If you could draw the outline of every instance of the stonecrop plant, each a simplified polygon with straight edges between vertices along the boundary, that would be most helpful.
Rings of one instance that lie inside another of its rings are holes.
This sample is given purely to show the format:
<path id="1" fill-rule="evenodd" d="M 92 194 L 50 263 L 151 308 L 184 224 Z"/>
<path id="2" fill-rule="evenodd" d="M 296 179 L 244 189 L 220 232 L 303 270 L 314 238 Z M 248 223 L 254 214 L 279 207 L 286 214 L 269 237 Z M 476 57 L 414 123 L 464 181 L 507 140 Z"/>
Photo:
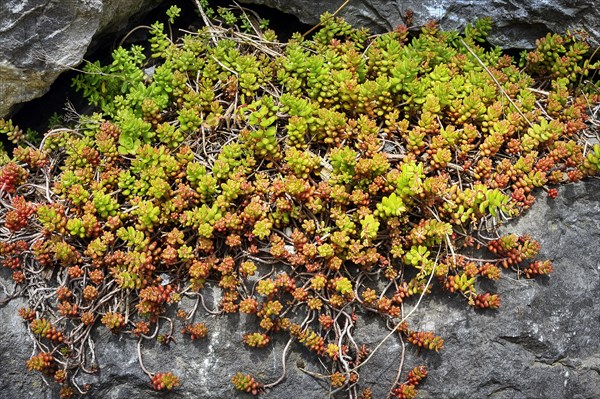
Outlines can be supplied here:
<path id="1" fill-rule="evenodd" d="M 552 273 L 552 262 L 535 258 L 541 246 L 530 236 L 497 235 L 496 226 L 528 209 L 539 195 L 557 196 L 556 186 L 597 174 L 600 168 L 597 120 L 590 123 L 599 106 L 598 62 L 592 62 L 584 33 L 550 34 L 518 60 L 484 43 L 492 21 L 483 18 L 461 33 L 441 31 L 434 21 L 418 28 L 401 25 L 391 32 L 374 36 L 326 13 L 312 36 L 293 35 L 288 43 L 278 43 L 276 33 L 241 9 L 211 9 L 201 0 L 198 8 L 206 26 L 173 40 L 170 27 L 180 10 L 170 8 L 167 25 L 157 22 L 150 27 L 148 46 L 118 47 L 110 64 L 89 63 L 73 83 L 97 111 L 45 133 L 38 145 L 9 120 L 0 122 L 0 132 L 17 145 L 11 156 L 4 153 L 0 165 L 0 263 L 12 271 L 16 294 L 26 297 L 30 305 L 19 312 L 35 339 L 37 352 L 25 365 L 60 383 L 63 398 L 86 393 L 77 383 L 77 374 L 96 371 L 92 341 L 96 329 L 127 335 L 140 341 L 170 342 L 178 332 L 192 340 L 207 339 L 210 333 L 195 309 L 184 309 L 181 298 L 201 299 L 207 286 L 217 292 L 218 309 L 206 309 L 212 313 L 243 313 L 256 318 L 256 329 L 245 332 L 239 344 L 259 351 L 277 334 L 289 337 L 283 358 L 294 340 L 313 352 L 326 368 L 313 373 L 330 382 L 333 394 L 370 399 L 373 391 L 360 380 L 361 369 L 377 349 L 356 341 L 351 334 L 366 314 L 381 316 L 390 330 L 385 339 L 401 339 L 424 350 L 441 351 L 444 340 L 433 331 L 415 331 L 403 305 L 416 306 L 430 291 L 446 290 L 474 308 L 496 309 L 502 304 L 499 295 L 482 289 L 481 280 L 497 280 L 510 271 L 524 279 Z M 389 397 L 412 399 L 428 371 L 421 365 L 389 382 Z M 231 380 L 235 389 L 257 395 L 285 380 L 285 373 L 262 382 L 248 370 L 232 370 Z M 172 390 L 187 383 L 169 371 L 148 371 L 139 360 L 155 390 Z"/>

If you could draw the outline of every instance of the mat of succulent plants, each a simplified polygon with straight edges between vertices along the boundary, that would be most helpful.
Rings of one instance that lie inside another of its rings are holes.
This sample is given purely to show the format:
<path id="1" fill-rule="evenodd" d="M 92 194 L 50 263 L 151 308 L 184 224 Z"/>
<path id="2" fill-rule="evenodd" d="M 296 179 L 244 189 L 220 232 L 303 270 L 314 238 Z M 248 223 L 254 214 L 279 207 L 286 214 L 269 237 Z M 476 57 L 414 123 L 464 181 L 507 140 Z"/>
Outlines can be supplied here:
<path id="1" fill-rule="evenodd" d="M 319 357 L 323 369 L 306 371 L 331 383 L 331 391 L 352 398 L 371 398 L 370 388 L 361 383 L 360 372 L 381 345 L 369 347 L 353 339 L 353 330 L 365 314 L 378 314 L 390 330 L 385 339 L 407 342 L 428 351 L 441 351 L 445 342 L 433 331 L 414 331 L 410 316 L 432 290 L 447 290 L 468 306 L 496 311 L 502 298 L 481 288 L 480 281 L 506 277 L 531 278 L 552 272 L 552 262 L 535 258 L 540 246 L 530 236 L 497 235 L 496 226 L 528 209 L 538 196 L 557 196 L 556 185 L 583 179 L 600 171 L 598 68 L 583 31 L 540 38 L 536 49 L 514 58 L 484 43 L 492 22 L 484 19 L 469 25 L 463 33 L 440 31 L 434 22 L 418 27 L 399 26 L 392 32 L 373 36 L 331 15 L 324 15 L 320 25 L 308 35 L 297 34 L 282 44 L 266 22 L 245 9 L 210 9 L 200 0 L 197 9 L 206 26 L 174 40 L 172 25 L 180 10 L 170 7 L 166 22 L 150 26 L 148 47 L 117 48 L 111 64 L 89 63 L 73 83 L 97 112 L 53 119 L 53 127 L 37 141 L 7 120 L 0 121 L 0 131 L 16 144 L 11 156 L 4 152 L 0 165 L 0 262 L 13 273 L 14 287 L 2 287 L 13 296 L 24 296 L 30 305 L 19 312 L 35 339 L 36 352 L 24 367 L 60 384 L 62 398 L 84 394 L 76 376 L 102 368 L 94 359 L 93 331 L 105 329 L 137 339 L 139 349 L 149 340 L 169 341 L 179 331 L 191 340 L 206 339 L 208 332 L 200 313 L 244 313 L 256 319 L 255 329 L 245 332 L 241 344 L 260 350 L 277 334 L 290 339 L 280 355 L 284 359 L 295 340 Z M 388 381 L 390 398 L 412 398 L 428 372 L 423 366 L 404 371 L 399 363 L 396 381 Z M 256 395 L 285 380 L 285 370 L 261 382 L 247 370 L 231 370 L 234 388 Z M 170 390 L 186 384 L 165 365 L 163 370 L 146 370 L 140 350 L 139 363 L 156 390 Z M 202 295 L 206 286 L 219 293 L 218 308 L 209 310 Z M 196 300 L 193 309 L 179 305 L 183 296 Z"/>

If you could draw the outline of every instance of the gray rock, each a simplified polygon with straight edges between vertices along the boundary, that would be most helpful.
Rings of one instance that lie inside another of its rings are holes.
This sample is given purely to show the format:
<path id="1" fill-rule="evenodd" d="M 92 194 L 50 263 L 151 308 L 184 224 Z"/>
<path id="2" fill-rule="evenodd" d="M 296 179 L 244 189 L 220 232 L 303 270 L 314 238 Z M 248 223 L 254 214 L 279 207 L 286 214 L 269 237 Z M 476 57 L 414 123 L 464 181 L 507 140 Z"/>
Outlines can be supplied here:
<path id="1" fill-rule="evenodd" d="M 129 19 L 138 13 L 149 11 L 160 0 L 141 0 L 121 1 L 117 0 L 61 1 L 39 0 L 2 0 L 0 6 L 0 117 L 8 115 L 14 105 L 36 98 L 46 93 L 59 74 L 81 63 L 89 45 L 95 37 L 124 29 Z"/>
<path id="2" fill-rule="evenodd" d="M 539 257 L 553 260 L 554 272 L 549 277 L 533 280 L 512 281 L 504 278 L 496 286 L 503 299 L 501 308 L 495 312 L 479 312 L 455 306 L 455 301 L 436 300 L 429 304 L 414 318 L 425 325 L 440 326 L 437 330 L 445 339 L 446 345 L 441 357 L 431 362 L 431 373 L 420 397 L 427 398 L 492 398 L 496 399 L 539 398 L 600 398 L 600 304 L 597 300 L 600 288 L 600 181 L 596 179 L 585 183 L 569 185 L 562 188 L 556 201 L 543 196 L 523 217 L 502 230 L 533 236 L 543 246 Z"/>
<path id="3" fill-rule="evenodd" d="M 518 233 L 529 233 L 542 244 L 541 257 L 553 260 L 555 272 L 546 278 L 516 281 L 509 272 L 491 289 L 502 294 L 502 307 L 496 311 L 477 311 L 467 306 L 461 298 L 440 292 L 425 300 L 409 319 L 415 329 L 432 330 L 445 338 L 445 349 L 439 353 L 417 351 L 410 345 L 406 346 L 404 371 L 418 364 L 426 364 L 430 373 L 420 391 L 418 398 L 462 398 L 527 399 L 598 398 L 600 390 L 600 304 L 597 300 L 600 288 L 600 179 L 593 180 L 561 187 L 558 199 L 552 200 L 543 195 L 523 217 L 503 230 Z M 191 342 L 177 334 L 177 342 L 166 346 L 146 341 L 142 349 L 145 366 L 152 372 L 171 370 L 182 379 L 182 386 L 169 394 L 169 398 L 201 398 L 248 397 L 233 390 L 229 378 L 238 371 L 251 373 L 264 382 L 274 381 L 281 372 L 281 353 L 286 341 L 280 336 L 266 349 L 255 351 L 244 348 L 240 341 L 243 333 L 257 328 L 240 316 L 216 317 L 198 313 L 198 321 L 207 322 L 210 333 L 206 340 Z M 138 365 L 136 341 L 129 337 L 115 336 L 100 327 L 96 334 L 96 355 L 100 370 L 97 374 L 78 377 L 78 382 L 94 384 L 89 397 L 112 399 L 165 397 L 151 389 L 148 378 Z M 24 302 L 17 299 L 0 308 L 0 398 L 57 398 L 56 392 L 44 385 L 40 375 L 25 372 L 25 362 L 31 354 L 32 346 L 25 327 L 15 312 Z M 300 371 L 299 366 L 315 372 L 322 371 L 313 356 L 296 343 L 289 348 L 287 380 L 262 396 L 270 399 L 302 396 L 311 399 L 328 397 L 328 385 Z M 386 397 L 401 357 L 401 346 L 395 337 L 386 342 L 361 371 L 361 385 L 373 387 L 375 399 Z M 384 324 L 377 318 L 364 318 L 354 337 L 373 348 L 386 333 Z M 6 285 L 7 270 L 0 271 Z M 407 313 L 414 304 L 409 303 L 404 306 Z"/>
<path id="4" fill-rule="evenodd" d="M 460 29 L 477 18 L 491 16 L 495 25 L 489 39 L 492 44 L 505 48 L 513 48 L 520 49 L 533 47 L 536 39 L 550 32 L 564 33 L 568 29 L 584 29 L 590 33 L 593 46 L 600 45 L 600 7 L 596 0 L 526 0 L 522 1 L 508 0 L 485 0 L 481 1 L 463 0 L 428 0 L 414 1 L 352 0 L 338 13 L 354 26 L 370 28 L 375 33 L 387 32 L 403 22 L 402 17 L 407 10 L 414 11 L 414 25 L 420 25 L 429 20 L 439 20 L 443 29 Z M 243 3 L 262 4 L 297 16 L 302 22 L 313 25 L 318 23 L 320 15 L 326 11 L 333 13 L 343 2 L 333 2 L 326 0 L 242 0 Z"/>
<path id="5" fill-rule="evenodd" d="M 39 375 L 27 372 L 25 363 L 33 353 L 33 342 L 29 337 L 28 331 L 17 313 L 19 308 L 25 306 L 25 301 L 20 297 L 5 304 L 6 294 L 2 289 L 3 286 L 9 287 L 13 285 L 10 281 L 10 273 L 3 267 L 0 274 L 0 310 L 0 398 L 5 399 L 20 398 L 51 399 L 59 395 L 53 396 L 52 390 L 47 387 Z"/>

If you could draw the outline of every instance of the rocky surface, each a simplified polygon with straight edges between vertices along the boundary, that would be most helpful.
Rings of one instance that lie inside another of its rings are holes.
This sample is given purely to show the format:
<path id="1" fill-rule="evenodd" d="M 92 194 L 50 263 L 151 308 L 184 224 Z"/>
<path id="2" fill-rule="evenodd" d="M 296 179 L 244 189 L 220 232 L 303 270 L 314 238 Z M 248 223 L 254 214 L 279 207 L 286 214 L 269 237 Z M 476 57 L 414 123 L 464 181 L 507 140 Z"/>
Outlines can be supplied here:
<path id="1" fill-rule="evenodd" d="M 445 348 L 440 358 L 430 363 L 432 371 L 421 397 L 518 399 L 523 398 L 598 398 L 600 390 L 600 304 L 597 299 L 600 289 L 600 179 L 584 183 L 565 186 L 556 201 L 543 196 L 524 217 L 503 230 L 520 234 L 529 233 L 542 244 L 541 256 L 554 261 L 554 272 L 549 277 L 532 281 L 503 279 L 497 287 L 503 298 L 502 307 L 496 312 L 475 312 L 458 307 L 456 302 L 433 301 L 417 317 L 423 327 L 432 326 L 446 339 Z"/>
<path id="2" fill-rule="evenodd" d="M 44 0 L 2 0 L 0 4 L 0 117 L 6 116 L 15 105 L 38 97 L 44 94 L 60 73 L 80 64 L 92 41 L 107 33 L 121 30 L 125 28 L 129 19 L 138 13 L 147 11 L 160 2 L 159 0 L 90 0 L 84 1 L 72 0 L 66 1 Z"/>
<path id="3" fill-rule="evenodd" d="M 563 33 L 566 29 L 585 29 L 590 33 L 595 46 L 600 45 L 600 8 L 595 0 L 483 0 L 479 1 L 465 0 L 415 0 L 397 1 L 375 0 L 352 0 L 338 13 L 354 26 L 370 28 L 375 33 L 385 32 L 395 28 L 399 24 L 403 23 L 403 16 L 408 9 L 414 11 L 414 25 L 420 25 L 431 19 L 439 20 L 443 29 L 452 29 L 459 28 L 479 17 L 491 16 L 495 24 L 490 40 L 493 44 L 506 48 L 532 48 L 535 40 L 549 32 Z M 344 1 L 314 0 L 242 0 L 243 3 L 262 4 L 296 16 L 303 22 L 312 25 L 317 23 L 321 14 L 326 11 L 333 13 Z"/>
<path id="4" fill-rule="evenodd" d="M 474 311 L 459 298 L 442 293 L 425 300 L 409 320 L 416 329 L 434 330 L 445 338 L 445 349 L 438 354 L 415 351 L 409 344 L 405 352 L 405 370 L 417 364 L 427 364 L 430 374 L 419 393 L 419 398 L 572 399 L 597 398 L 600 390 L 600 279 L 600 181 L 596 179 L 563 187 L 557 200 L 550 200 L 544 194 L 524 216 L 504 230 L 519 233 L 529 233 L 543 244 L 541 255 L 554 261 L 555 272 L 546 278 L 516 281 L 509 272 L 493 288 L 502 294 L 502 307 L 497 311 Z M 252 328 L 244 318 L 202 315 L 198 318 L 207 323 L 210 333 L 208 339 L 191 342 L 177 334 L 177 341 L 167 346 L 145 342 L 142 351 L 146 367 L 154 372 L 171 370 L 182 378 L 182 387 L 169 394 L 169 398 L 204 398 L 247 397 L 233 391 L 229 380 L 237 370 L 252 373 L 265 382 L 273 381 L 281 370 L 281 351 L 286 343 L 282 338 L 267 349 L 254 352 L 241 346 L 241 335 Z M 149 380 L 138 365 L 136 343 L 132 338 L 112 335 L 102 328 L 96 334 L 96 357 L 101 370 L 97 375 L 78 377 L 79 383 L 93 383 L 92 398 L 121 399 L 136 397 L 159 398 L 164 396 L 151 390 Z M 25 327 L 15 312 L 24 302 L 18 298 L 0 307 L 0 399 L 56 399 L 56 392 L 46 387 L 39 374 L 26 373 L 24 363 L 31 354 L 32 346 Z M 308 399 L 328 397 L 328 385 L 302 372 L 298 368 L 320 371 L 312 356 L 296 344 L 292 344 L 287 362 L 288 376 L 285 382 L 267 393 L 264 398 L 293 397 L 299 391 Z M 363 369 L 362 384 L 373 386 L 375 398 L 384 398 L 401 357 L 401 343 L 390 338 Z M 385 328 L 378 319 L 366 319 L 355 334 L 356 339 L 374 347 L 385 333 Z M 0 276 L 5 285 L 9 274 L 7 270 L 0 270 Z M 0 292 L 0 304 L 5 294 Z"/>

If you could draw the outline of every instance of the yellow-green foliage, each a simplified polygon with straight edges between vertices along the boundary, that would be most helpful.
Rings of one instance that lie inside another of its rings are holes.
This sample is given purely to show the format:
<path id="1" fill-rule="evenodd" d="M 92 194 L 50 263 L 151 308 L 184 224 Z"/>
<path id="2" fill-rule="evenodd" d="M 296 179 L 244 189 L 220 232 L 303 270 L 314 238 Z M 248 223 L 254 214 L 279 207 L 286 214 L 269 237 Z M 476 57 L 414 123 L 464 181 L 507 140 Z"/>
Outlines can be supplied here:
<path id="1" fill-rule="evenodd" d="M 328 14 L 311 40 L 295 34 L 287 45 L 276 43 L 272 30 L 256 36 L 257 27 L 234 9 L 204 10 L 220 22 L 174 41 L 163 23 L 151 25 L 148 60 L 141 46 L 116 49 L 111 64 L 90 63 L 73 82 L 98 113 L 82 117 L 77 124 L 48 132 L 40 149 L 18 147 L 13 160 L 0 169 L 1 213 L 5 225 L 0 242 L 0 261 L 14 271 L 15 283 L 43 288 L 29 300 L 38 307 L 20 312 L 27 322 L 43 316 L 49 327 L 39 338 L 51 354 L 29 368 L 42 371 L 67 363 L 66 374 L 91 365 L 85 351 L 89 329 L 102 322 L 109 330 L 148 339 L 157 326 L 168 322 L 170 333 L 157 335 L 161 343 L 169 343 L 177 332 L 167 310 L 177 308 L 183 295 L 196 298 L 206 285 L 220 291 L 219 313 L 243 312 L 255 318 L 258 330 L 245 335 L 245 344 L 258 348 L 266 346 L 272 334 L 286 334 L 304 344 L 330 366 L 323 373 L 337 389 L 353 384 L 370 348 L 359 349 L 349 335 L 366 310 L 378 314 L 414 345 L 440 351 L 444 341 L 431 332 L 410 331 L 400 312 L 402 303 L 440 288 L 456 293 L 474 307 L 498 308 L 499 295 L 481 291 L 479 280 L 500 278 L 499 266 L 510 266 L 526 278 L 551 272 L 551 264 L 531 260 L 539 248 L 528 236 L 491 240 L 492 232 L 477 236 L 485 221 L 515 217 L 534 202 L 535 188 L 582 179 L 600 169 L 600 146 L 585 147 L 581 130 L 586 127 L 588 107 L 599 104 L 598 92 L 574 84 L 599 68 L 585 57 L 589 47 L 575 35 L 549 35 L 522 59 L 524 69 L 498 49 L 480 46 L 491 26 L 489 19 L 478 21 L 463 33 L 440 31 L 433 21 L 418 31 L 404 27 L 373 37 Z M 231 380 L 237 389 L 255 394 L 270 386 L 238 372 Z M 182 331 L 193 337 L 209 337 L 205 324 L 189 324 L 189 309 L 178 309 Z M 484 263 L 460 252 L 487 242 L 498 260 Z M 174 389 L 180 382 L 171 372 L 150 374 L 155 389 Z M 424 370 L 390 392 L 405 397 L 424 376 Z M 4 120 L 0 131 L 15 140 L 21 130 Z M 173 7 L 167 15 L 171 24 L 180 12 Z M 57 380 L 68 390 L 69 377 Z"/>

